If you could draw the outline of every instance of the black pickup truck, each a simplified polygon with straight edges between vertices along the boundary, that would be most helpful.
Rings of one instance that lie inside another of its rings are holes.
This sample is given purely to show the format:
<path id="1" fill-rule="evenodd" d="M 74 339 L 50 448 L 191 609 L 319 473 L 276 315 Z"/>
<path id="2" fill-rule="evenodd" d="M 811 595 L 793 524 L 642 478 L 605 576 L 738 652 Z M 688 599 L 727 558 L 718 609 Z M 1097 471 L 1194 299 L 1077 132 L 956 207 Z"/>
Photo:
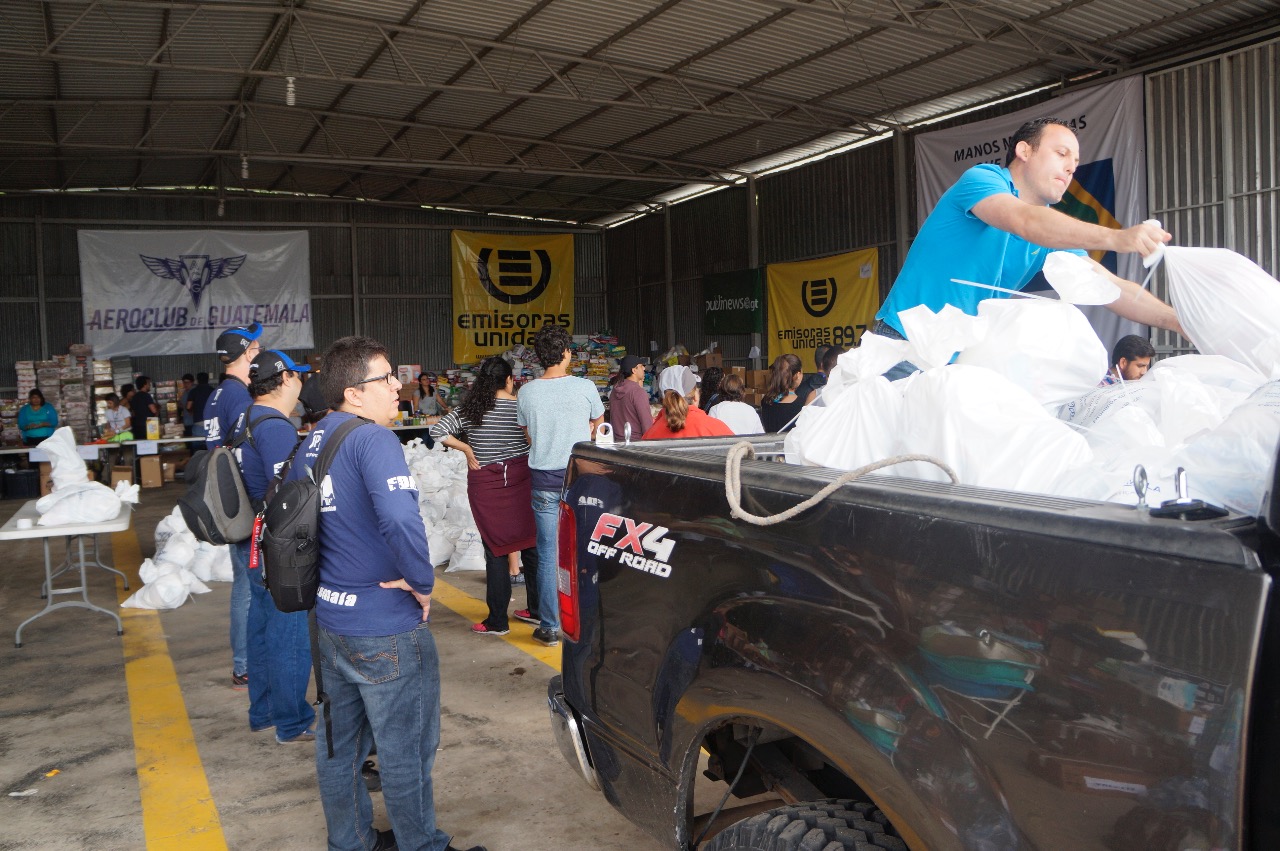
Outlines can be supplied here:
<path id="1" fill-rule="evenodd" d="M 1170 512 L 881 476 L 853 481 L 794 518 L 767 527 L 730 516 L 725 461 L 738 437 L 574 448 L 561 508 L 559 585 L 564 637 L 562 673 L 548 687 L 552 724 L 564 755 L 622 813 L 673 849 L 1155 849 L 1280 849 L 1280 631 L 1269 616 L 1280 555 L 1280 505 L 1275 468 L 1260 517 Z M 753 515 L 772 515 L 809 497 L 840 475 L 837 471 L 778 463 L 779 437 L 750 437 L 756 457 L 740 463 L 740 504 Z M 718 783 L 715 796 L 695 808 L 694 787 L 700 772 Z"/>

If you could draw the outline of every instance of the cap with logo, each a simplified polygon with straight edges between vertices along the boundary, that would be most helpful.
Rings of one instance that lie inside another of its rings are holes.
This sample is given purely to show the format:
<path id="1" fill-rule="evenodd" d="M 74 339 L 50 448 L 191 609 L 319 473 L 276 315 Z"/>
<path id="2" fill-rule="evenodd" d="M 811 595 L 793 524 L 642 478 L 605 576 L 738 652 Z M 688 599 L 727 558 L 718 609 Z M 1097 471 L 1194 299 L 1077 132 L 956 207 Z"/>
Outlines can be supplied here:
<path id="1" fill-rule="evenodd" d="M 659 374 L 658 387 L 660 393 L 664 393 L 668 390 L 672 390 L 685 397 L 689 396 L 700 381 L 699 377 L 688 367 L 683 365 L 673 365 L 667 367 Z"/>
<path id="2" fill-rule="evenodd" d="M 247 352 L 253 342 L 259 339 L 263 329 L 260 323 L 255 322 L 247 326 L 232 327 L 221 333 L 216 340 L 216 353 L 223 362 L 230 364 Z"/>
<path id="3" fill-rule="evenodd" d="M 251 380 L 255 382 L 262 382 L 279 374 L 288 371 L 301 373 L 310 371 L 310 366 L 305 364 L 296 364 L 286 353 L 276 350 L 263 350 L 253 360 L 250 367 Z"/>
<path id="4" fill-rule="evenodd" d="M 621 359 L 619 369 L 620 375 L 624 378 L 629 378 L 636 366 L 644 363 L 640 357 L 633 355 L 626 355 Z"/>

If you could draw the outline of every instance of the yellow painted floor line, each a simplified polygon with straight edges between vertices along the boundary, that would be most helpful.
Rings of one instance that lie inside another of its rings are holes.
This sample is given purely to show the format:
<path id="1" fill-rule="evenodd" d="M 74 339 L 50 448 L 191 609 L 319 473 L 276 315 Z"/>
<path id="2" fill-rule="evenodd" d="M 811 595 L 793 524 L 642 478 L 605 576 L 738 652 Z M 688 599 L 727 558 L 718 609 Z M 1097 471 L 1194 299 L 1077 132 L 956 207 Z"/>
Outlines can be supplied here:
<path id="1" fill-rule="evenodd" d="M 227 846 L 196 743 L 157 611 L 128 608 L 119 610 L 124 625 L 123 648 L 146 845 L 148 851 L 223 849 Z M 127 574 L 134 590 L 141 586 L 137 573 L 141 560 L 136 532 L 132 529 L 110 535 L 115 567 Z M 130 593 L 117 578 L 118 599 L 122 602 Z"/>
<path id="2" fill-rule="evenodd" d="M 463 617 L 470 623 L 478 623 L 488 615 L 488 607 L 484 601 L 470 595 L 445 581 L 437 574 L 432 595 L 433 604 L 438 603 Z M 532 635 L 533 626 L 511 618 L 509 634 L 498 637 L 558 672 L 560 668 L 561 647 L 547 647 L 533 640 Z M 476 641 L 493 640 L 484 636 L 474 636 Z"/>

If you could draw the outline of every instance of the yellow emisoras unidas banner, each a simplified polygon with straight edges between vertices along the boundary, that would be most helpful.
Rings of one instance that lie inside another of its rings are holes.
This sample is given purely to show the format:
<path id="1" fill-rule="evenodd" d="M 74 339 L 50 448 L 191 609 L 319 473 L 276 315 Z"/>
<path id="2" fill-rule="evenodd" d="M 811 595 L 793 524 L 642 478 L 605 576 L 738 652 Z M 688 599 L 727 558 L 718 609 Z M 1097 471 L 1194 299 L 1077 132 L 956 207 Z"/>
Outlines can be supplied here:
<path id="1" fill-rule="evenodd" d="M 873 321 L 880 304 L 878 280 L 878 249 L 873 248 L 807 261 L 767 265 L 768 355 L 771 362 L 780 355 L 789 353 L 798 355 L 806 372 L 813 369 L 813 350 L 820 345 L 837 345 L 847 349 L 853 347 Z"/>
<path id="2" fill-rule="evenodd" d="M 472 363 L 500 353 L 517 344 L 524 344 L 548 321 L 574 329 L 574 246 L 572 234 L 542 235 L 504 235 L 453 230 L 452 235 L 453 361 L 460 364 Z"/>

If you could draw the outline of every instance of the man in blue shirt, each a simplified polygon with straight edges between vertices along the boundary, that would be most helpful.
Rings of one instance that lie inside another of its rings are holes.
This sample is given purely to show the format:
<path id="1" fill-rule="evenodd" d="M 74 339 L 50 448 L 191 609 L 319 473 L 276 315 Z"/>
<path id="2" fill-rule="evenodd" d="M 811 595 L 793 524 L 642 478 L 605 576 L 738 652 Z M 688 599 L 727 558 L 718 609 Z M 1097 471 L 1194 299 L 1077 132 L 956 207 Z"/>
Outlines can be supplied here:
<path id="1" fill-rule="evenodd" d="M 206 448 L 211 450 L 229 441 L 238 430 L 240 418 L 252 403 L 248 388 L 250 364 L 260 351 L 261 324 L 254 323 L 249 326 L 233 327 L 220 334 L 216 342 L 218 358 L 225 368 L 226 376 L 205 405 L 205 432 Z M 251 593 L 248 571 L 249 547 L 248 541 L 229 545 L 233 569 L 233 581 L 230 605 L 230 641 L 233 654 L 232 687 L 241 691 L 248 687 L 247 624 Z"/>
<path id="2" fill-rule="evenodd" d="M 274 727 L 278 743 L 303 743 L 315 740 L 311 727 L 316 715 L 306 697 L 311 671 L 311 656 L 306 612 L 282 613 L 277 609 L 263 581 L 263 570 L 251 553 L 249 576 L 251 595 L 247 625 L 249 724 L 254 733 Z M 302 382 L 299 374 L 309 370 L 308 365 L 297 365 L 281 351 L 263 350 L 251 362 L 249 391 L 255 402 L 245 415 L 243 427 L 248 429 L 250 436 L 236 452 L 247 492 L 256 509 L 260 509 L 270 485 L 298 444 L 297 432 L 288 418 L 296 405 Z"/>
<path id="3" fill-rule="evenodd" d="M 1046 118 L 1025 123 L 1011 138 L 1005 168 L 986 163 L 969 169 L 943 196 L 924 223 L 889 294 L 879 312 L 873 333 L 900 339 L 905 335 L 898 313 L 922 304 L 936 312 L 949 303 L 974 316 L 980 301 L 1000 294 L 951 282 L 952 277 L 1021 291 L 1041 269 L 1050 250 L 1102 250 L 1149 255 L 1171 237 L 1157 225 L 1145 223 L 1118 230 L 1085 222 L 1050 208 L 1064 196 L 1079 161 L 1079 144 L 1073 131 L 1060 119 Z M 1115 313 L 1133 321 L 1183 333 L 1173 309 L 1134 282 L 1123 280 L 1096 264 L 1098 270 L 1121 289 L 1121 297 L 1107 307 Z"/>
<path id="4" fill-rule="evenodd" d="M 295 481 L 316 465 L 328 436 L 354 416 L 370 423 L 349 432 L 320 485 L 322 496 L 319 530 L 319 585 L 316 603 L 321 674 L 330 701 L 331 733 L 318 726 L 316 747 L 317 773 L 331 851 L 360 851 L 398 848 L 432 851 L 457 851 L 436 825 L 431 774 L 440 734 L 440 692 L 438 654 L 427 622 L 435 579 L 415 484 L 396 435 L 386 427 L 397 417 L 400 385 L 383 345 L 367 337 L 345 337 L 335 342 L 323 356 L 322 389 L 332 411 L 315 426 L 287 475 Z M 385 805 L 393 831 L 374 831 L 369 793 L 359 771 L 376 738 Z M 327 757 L 330 738 L 334 757 Z"/>

